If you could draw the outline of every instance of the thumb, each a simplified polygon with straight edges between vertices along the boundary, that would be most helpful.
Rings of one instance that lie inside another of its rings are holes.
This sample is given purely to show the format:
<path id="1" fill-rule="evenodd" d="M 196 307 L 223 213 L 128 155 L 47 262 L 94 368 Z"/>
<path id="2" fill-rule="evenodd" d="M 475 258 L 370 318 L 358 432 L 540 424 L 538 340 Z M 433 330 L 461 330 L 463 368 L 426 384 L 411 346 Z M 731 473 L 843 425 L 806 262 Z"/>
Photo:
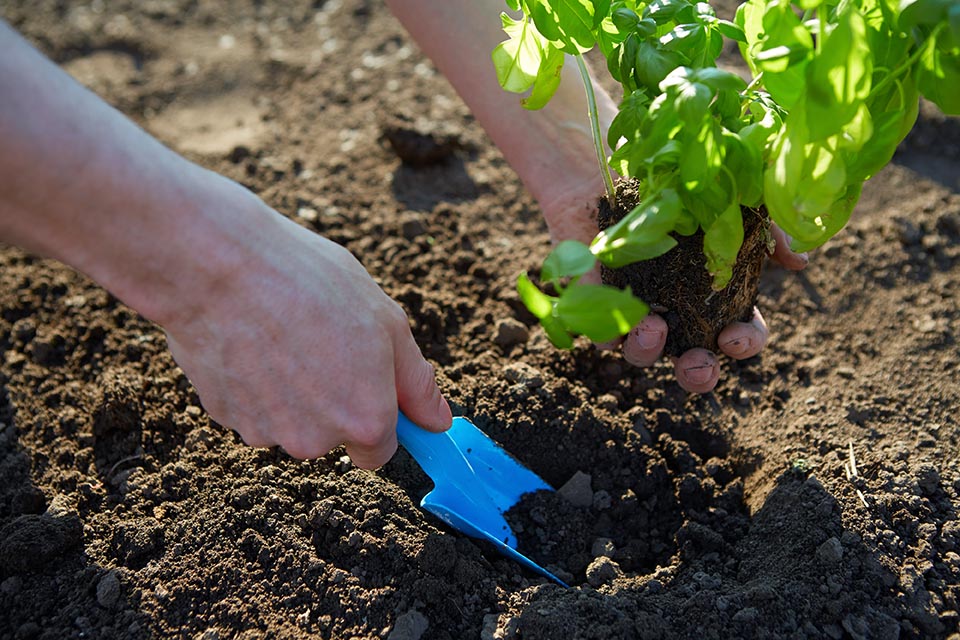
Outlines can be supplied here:
<path id="1" fill-rule="evenodd" d="M 405 332 L 399 337 L 395 346 L 395 379 L 398 407 L 414 423 L 430 431 L 440 432 L 449 428 L 452 421 L 452 413 L 436 382 L 434 368 L 430 363 L 425 360 L 408 327 Z"/>

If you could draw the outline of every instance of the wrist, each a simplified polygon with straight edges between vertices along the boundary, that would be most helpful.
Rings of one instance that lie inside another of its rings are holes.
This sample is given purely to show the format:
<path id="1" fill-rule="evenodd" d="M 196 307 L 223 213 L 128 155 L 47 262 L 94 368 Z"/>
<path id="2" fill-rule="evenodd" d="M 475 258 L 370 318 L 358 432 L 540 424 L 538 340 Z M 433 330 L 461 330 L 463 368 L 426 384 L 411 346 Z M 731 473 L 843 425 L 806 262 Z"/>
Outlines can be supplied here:
<path id="1" fill-rule="evenodd" d="M 128 244 L 119 250 L 111 253 L 98 265 L 85 271 L 115 295 L 142 315 L 166 328 L 181 325 L 198 316 L 217 299 L 227 295 L 251 260 L 257 243 L 265 242 L 271 228 L 278 224 L 280 217 L 254 194 L 235 182 L 192 164 L 178 188 L 169 193 L 153 211 L 142 217 L 146 228 L 136 236 L 123 238 Z M 134 265 L 127 262 L 129 251 L 138 251 Z"/>

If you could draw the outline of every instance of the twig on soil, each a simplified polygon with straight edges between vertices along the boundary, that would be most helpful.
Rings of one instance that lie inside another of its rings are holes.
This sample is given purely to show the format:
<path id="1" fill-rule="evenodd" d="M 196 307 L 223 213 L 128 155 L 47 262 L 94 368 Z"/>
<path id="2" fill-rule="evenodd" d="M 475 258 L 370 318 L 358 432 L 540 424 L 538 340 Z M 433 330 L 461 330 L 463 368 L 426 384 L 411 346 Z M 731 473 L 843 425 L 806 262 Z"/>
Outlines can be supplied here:
<path id="1" fill-rule="evenodd" d="M 450 601 L 452 605 L 456 608 L 462 618 L 466 619 L 466 617 L 464 613 L 457 604 L 451 597 L 447 596 L 448 601 Z"/>
<path id="2" fill-rule="evenodd" d="M 843 466 L 848 480 L 852 483 L 861 478 L 858 472 L 852 440 L 848 444 L 848 459 Z M 869 508 L 869 505 L 864 495 L 860 489 L 855 486 L 854 488 L 857 495 L 861 501 L 865 508 Z"/>
<path id="3" fill-rule="evenodd" d="M 844 465 L 848 480 L 852 480 L 859 477 L 857 469 L 853 446 L 853 442 L 849 441 L 848 460 Z"/>
<path id="4" fill-rule="evenodd" d="M 124 463 L 134 460 L 143 458 L 143 454 L 135 454 L 130 456 L 123 458 L 114 463 L 111 467 L 107 475 L 108 477 L 112 477 L 114 473 L 118 466 Z"/>

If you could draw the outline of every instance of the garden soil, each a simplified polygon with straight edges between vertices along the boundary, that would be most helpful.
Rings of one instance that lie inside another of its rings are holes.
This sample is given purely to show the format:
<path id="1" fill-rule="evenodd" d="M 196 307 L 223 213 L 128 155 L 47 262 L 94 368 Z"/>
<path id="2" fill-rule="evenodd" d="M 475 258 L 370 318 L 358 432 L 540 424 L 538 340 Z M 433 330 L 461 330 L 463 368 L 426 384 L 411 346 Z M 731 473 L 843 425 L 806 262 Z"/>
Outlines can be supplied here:
<path id="1" fill-rule="evenodd" d="M 378 1 L 278 2 L 0 0 L 0 14 L 82 82 L 178 151 L 243 183 L 285 215 L 349 248 L 408 313 L 415 336 L 456 407 L 562 492 L 527 497 L 512 516 L 524 549 L 572 585 L 562 589 L 446 526 L 417 507 L 431 483 L 403 451 L 376 473 L 353 468 L 341 450 L 310 462 L 243 446 L 235 434 L 209 420 L 191 386 L 165 348 L 163 332 L 91 282 L 62 265 L 4 246 L 0 257 L 0 639 L 276 638 L 598 638 L 957 638 L 960 590 L 960 424 L 960 126 L 928 107 L 888 168 L 870 182 L 852 223 L 798 274 L 767 266 L 758 299 L 772 335 L 763 355 L 741 363 L 726 361 L 715 393 L 691 396 L 676 386 L 667 360 L 646 371 L 580 341 L 571 353 L 554 350 L 519 301 L 513 285 L 520 270 L 535 270 L 551 246 L 537 207 L 460 100 Z"/>

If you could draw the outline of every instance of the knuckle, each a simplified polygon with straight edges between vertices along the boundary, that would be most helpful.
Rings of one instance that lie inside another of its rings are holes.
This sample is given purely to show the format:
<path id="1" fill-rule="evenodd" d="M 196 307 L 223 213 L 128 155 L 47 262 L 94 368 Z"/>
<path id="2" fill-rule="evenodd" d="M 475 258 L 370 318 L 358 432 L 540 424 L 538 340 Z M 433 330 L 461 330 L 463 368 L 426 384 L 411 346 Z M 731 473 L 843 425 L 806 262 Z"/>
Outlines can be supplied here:
<path id="1" fill-rule="evenodd" d="M 369 423 L 362 426 L 354 426 L 350 432 L 349 442 L 354 445 L 366 449 L 372 449 L 378 447 L 385 440 L 386 430 L 382 424 L 371 424 Z"/>

